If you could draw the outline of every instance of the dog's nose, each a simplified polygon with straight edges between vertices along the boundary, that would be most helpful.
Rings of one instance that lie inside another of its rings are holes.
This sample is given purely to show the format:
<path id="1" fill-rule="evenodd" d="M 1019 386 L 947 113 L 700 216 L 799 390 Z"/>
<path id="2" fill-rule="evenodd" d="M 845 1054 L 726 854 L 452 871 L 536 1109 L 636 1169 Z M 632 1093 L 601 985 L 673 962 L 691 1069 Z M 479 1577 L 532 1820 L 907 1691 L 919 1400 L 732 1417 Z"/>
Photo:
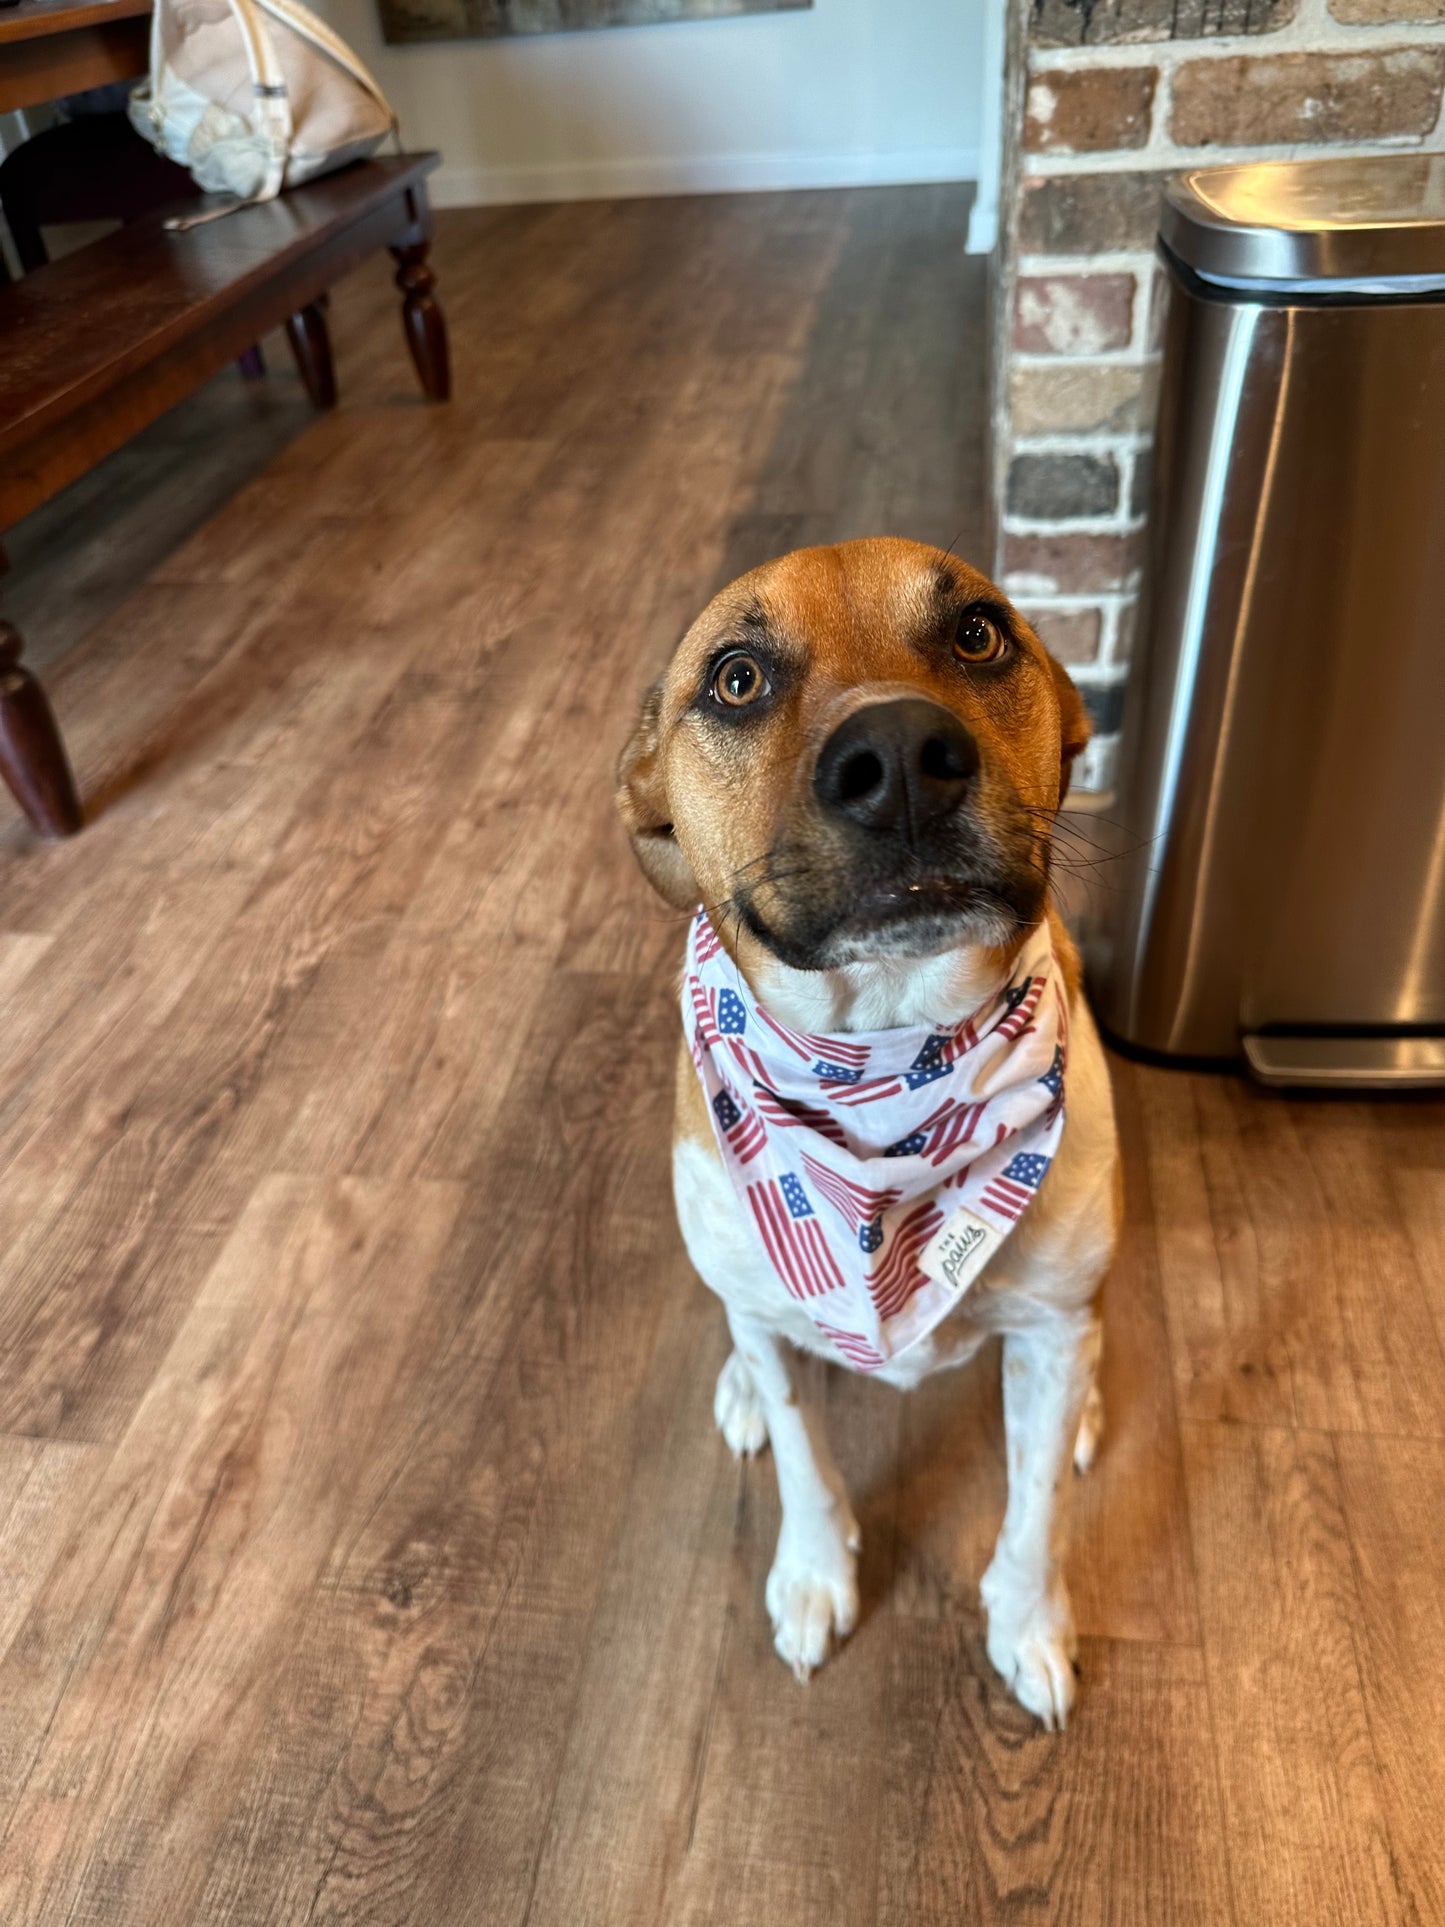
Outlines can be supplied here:
<path id="1" fill-rule="evenodd" d="M 921 698 L 895 698 L 854 710 L 823 745 L 815 767 L 814 790 L 823 808 L 872 831 L 913 833 L 957 809 L 980 765 L 977 742 L 962 722 L 943 706 Z"/>

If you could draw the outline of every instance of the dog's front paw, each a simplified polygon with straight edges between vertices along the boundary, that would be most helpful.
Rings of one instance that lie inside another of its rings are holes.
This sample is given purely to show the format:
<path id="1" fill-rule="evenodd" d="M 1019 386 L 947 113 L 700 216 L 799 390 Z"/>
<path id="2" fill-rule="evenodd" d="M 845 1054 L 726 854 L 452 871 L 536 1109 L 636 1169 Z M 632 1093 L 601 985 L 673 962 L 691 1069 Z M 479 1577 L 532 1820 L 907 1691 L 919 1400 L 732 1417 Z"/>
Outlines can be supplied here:
<path id="1" fill-rule="evenodd" d="M 767 1445 L 769 1437 L 762 1403 L 746 1364 L 736 1349 L 730 1354 L 719 1375 L 714 1398 L 714 1420 L 735 1457 L 756 1455 Z"/>
<path id="2" fill-rule="evenodd" d="M 766 1604 L 773 1627 L 775 1649 L 801 1684 L 827 1659 L 832 1639 L 844 1640 L 857 1624 L 858 1598 L 855 1555 L 862 1541 L 856 1521 L 848 1511 L 829 1511 L 798 1526 L 785 1520 L 766 1590 Z"/>
<path id="3" fill-rule="evenodd" d="M 987 1648 L 989 1659 L 1021 1704 L 1035 1715 L 1048 1731 L 1063 1730 L 1075 1700 L 1077 1643 L 1070 1600 L 1061 1579 L 1042 1592 L 1024 1585 L 1017 1573 L 997 1555 L 981 1582 L 980 1593 L 988 1617 Z"/>

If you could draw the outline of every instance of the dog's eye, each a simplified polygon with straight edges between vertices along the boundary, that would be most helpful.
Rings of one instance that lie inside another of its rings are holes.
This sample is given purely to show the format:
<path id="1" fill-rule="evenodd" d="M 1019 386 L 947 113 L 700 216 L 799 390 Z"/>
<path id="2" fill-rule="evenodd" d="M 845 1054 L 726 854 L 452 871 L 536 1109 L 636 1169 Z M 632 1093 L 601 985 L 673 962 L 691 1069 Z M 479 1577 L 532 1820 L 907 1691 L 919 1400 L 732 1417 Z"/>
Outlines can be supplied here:
<path id="1" fill-rule="evenodd" d="M 995 622 L 980 610 L 967 611 L 960 621 L 953 642 L 955 656 L 962 662 L 972 665 L 990 662 L 998 659 L 1004 652 L 1006 645 L 1004 634 Z"/>
<path id="2" fill-rule="evenodd" d="M 762 669 L 754 658 L 741 650 L 726 656 L 716 668 L 711 689 L 717 700 L 729 707 L 742 707 L 751 704 L 767 692 L 768 684 Z"/>

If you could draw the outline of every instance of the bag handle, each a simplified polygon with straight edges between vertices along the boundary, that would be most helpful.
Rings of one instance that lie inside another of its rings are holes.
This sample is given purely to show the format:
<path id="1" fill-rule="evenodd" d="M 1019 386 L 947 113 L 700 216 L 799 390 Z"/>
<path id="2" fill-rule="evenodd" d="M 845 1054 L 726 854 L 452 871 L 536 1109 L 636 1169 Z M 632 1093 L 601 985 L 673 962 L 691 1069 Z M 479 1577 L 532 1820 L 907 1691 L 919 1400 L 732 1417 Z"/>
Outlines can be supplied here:
<path id="1" fill-rule="evenodd" d="M 286 80 L 269 30 L 256 0 L 229 0 L 252 70 L 256 128 L 266 137 L 268 149 L 263 184 L 251 198 L 262 202 L 276 197 L 281 189 L 293 134 L 293 124 Z"/>
<path id="2" fill-rule="evenodd" d="M 394 129 L 399 119 L 375 78 L 349 45 L 301 0 L 255 0 L 258 9 L 293 29 L 344 68 L 387 114 Z"/>

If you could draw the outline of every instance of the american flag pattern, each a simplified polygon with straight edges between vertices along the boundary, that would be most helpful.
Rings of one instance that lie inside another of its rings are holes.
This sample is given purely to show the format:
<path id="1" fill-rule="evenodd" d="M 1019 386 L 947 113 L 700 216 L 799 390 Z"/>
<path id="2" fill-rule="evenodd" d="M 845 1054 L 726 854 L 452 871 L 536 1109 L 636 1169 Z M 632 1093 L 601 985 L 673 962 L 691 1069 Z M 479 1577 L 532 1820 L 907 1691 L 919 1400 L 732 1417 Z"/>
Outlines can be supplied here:
<path id="1" fill-rule="evenodd" d="M 850 1181 L 804 1151 L 801 1159 L 806 1173 L 816 1190 L 833 1205 L 849 1229 L 858 1232 L 872 1225 L 890 1206 L 898 1202 L 903 1194 L 896 1186 L 879 1191 Z"/>
<path id="2" fill-rule="evenodd" d="M 745 1195 L 773 1266 L 792 1294 L 806 1302 L 845 1288 L 845 1282 L 808 1196 L 796 1176 L 786 1172 L 780 1177 L 761 1180 L 746 1186 Z"/>
<path id="3" fill-rule="evenodd" d="M 1033 1200 L 1062 1138 L 1067 1047 L 1067 1000 L 1045 923 L 1029 934 L 1005 986 L 963 1022 L 834 1035 L 801 1033 L 763 1009 L 701 910 L 690 927 L 681 1012 L 723 1162 L 783 1288 L 801 1304 L 841 1359 L 863 1372 L 876 1370 L 933 1329 L 957 1302 L 957 1292 L 922 1268 L 924 1249 L 961 1206 L 1005 1237 Z"/>

